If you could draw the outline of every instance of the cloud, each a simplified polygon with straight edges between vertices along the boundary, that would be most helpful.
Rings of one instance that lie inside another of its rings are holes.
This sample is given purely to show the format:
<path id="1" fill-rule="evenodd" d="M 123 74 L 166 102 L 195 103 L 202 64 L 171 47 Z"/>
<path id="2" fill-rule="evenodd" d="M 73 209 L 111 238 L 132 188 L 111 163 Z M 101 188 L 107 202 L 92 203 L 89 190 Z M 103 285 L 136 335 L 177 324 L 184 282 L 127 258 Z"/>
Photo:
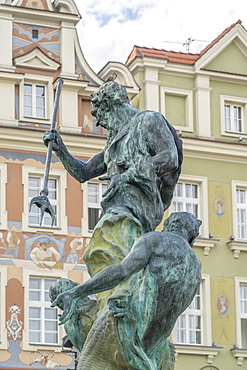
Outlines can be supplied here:
<path id="1" fill-rule="evenodd" d="M 89 7 L 86 1 L 85 13 L 90 16 L 98 22 L 99 28 L 101 28 L 109 24 L 113 21 L 113 22 L 122 23 L 130 21 L 136 21 L 140 19 L 142 15 L 146 10 L 155 6 L 155 1 L 152 2 L 135 0 L 130 6 L 125 2 L 121 0 L 117 2 L 112 0 L 109 0 L 103 3 L 98 1 L 91 2 Z"/>
<path id="2" fill-rule="evenodd" d="M 75 0 L 82 17 L 81 21 L 78 26 L 78 32 L 83 53 L 90 66 L 97 72 L 109 61 L 125 62 L 134 45 L 176 50 L 186 52 L 183 43 L 190 37 L 196 40 L 205 40 L 209 42 L 215 38 L 227 27 L 239 19 L 243 20 L 243 25 L 247 26 L 247 0 L 237 0 L 236 5 L 230 0 L 225 0 L 224 3 L 212 0 L 202 3 L 197 0 L 132 0 L 131 5 L 124 0 L 82 0 Z M 200 41 L 192 41 L 190 52 L 198 52 L 208 44 Z"/>

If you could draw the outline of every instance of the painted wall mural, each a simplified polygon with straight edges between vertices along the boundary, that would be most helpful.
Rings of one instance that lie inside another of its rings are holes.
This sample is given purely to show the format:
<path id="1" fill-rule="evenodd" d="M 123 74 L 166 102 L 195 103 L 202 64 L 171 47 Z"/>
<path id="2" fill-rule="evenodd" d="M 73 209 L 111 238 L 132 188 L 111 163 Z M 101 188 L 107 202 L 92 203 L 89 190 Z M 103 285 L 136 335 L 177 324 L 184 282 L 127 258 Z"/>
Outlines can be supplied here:
<path id="1" fill-rule="evenodd" d="M 61 255 L 60 254 L 56 249 L 49 241 L 48 239 L 44 238 L 42 239 L 44 240 L 40 240 L 32 250 L 30 254 L 30 257 L 35 264 L 39 267 L 43 268 L 47 268 L 51 269 L 51 268 L 55 267 L 56 264 L 59 265 L 61 259 Z"/>
<path id="2" fill-rule="evenodd" d="M 38 267 L 51 269 L 56 268 L 62 268 L 62 264 L 65 259 L 65 243 L 66 239 L 64 238 L 59 240 L 52 236 L 45 234 L 37 234 L 31 237 L 24 235 L 25 243 L 25 260 L 32 260 Z"/>
<path id="3" fill-rule="evenodd" d="M 219 216 L 220 216 L 224 215 L 226 207 L 226 205 L 224 199 L 221 197 L 217 197 L 216 199 L 215 197 L 214 203 L 214 207 L 215 213 Z"/>
<path id="4" fill-rule="evenodd" d="M 235 318 L 234 295 L 234 283 L 233 279 L 222 277 L 212 276 L 211 279 L 212 306 L 213 333 L 213 342 L 220 343 L 223 345 L 233 345 L 235 340 L 235 334 L 234 327 L 235 323 L 234 318 Z"/>
<path id="5" fill-rule="evenodd" d="M 21 321 L 19 321 L 18 316 L 20 314 L 21 310 L 21 308 L 16 305 L 12 305 L 8 310 L 11 314 L 11 316 L 10 320 L 8 320 L 6 324 L 8 331 L 8 337 L 13 339 L 15 341 L 19 338 L 21 337 L 21 332 L 23 324 L 23 322 Z"/>
<path id="6" fill-rule="evenodd" d="M 83 238 L 76 238 L 71 241 L 70 246 L 71 249 L 69 254 L 66 260 L 66 263 L 72 263 L 77 264 L 81 262 L 82 256 L 83 255 L 79 254 L 78 253 L 79 250 L 81 252 L 83 248 Z"/>
<path id="7" fill-rule="evenodd" d="M 229 302 L 227 296 L 223 294 L 221 295 L 219 295 L 217 302 L 217 306 L 218 310 L 221 315 L 226 315 L 228 311 L 229 306 Z"/>
<path id="8" fill-rule="evenodd" d="M 32 365 L 36 363 L 39 363 L 44 366 L 48 369 L 53 369 L 58 366 L 60 366 L 57 362 L 52 359 L 54 355 L 54 352 L 48 352 L 45 354 L 42 353 L 38 351 L 37 352 L 33 352 L 33 353 L 37 353 L 39 355 L 29 364 Z"/>
<path id="9" fill-rule="evenodd" d="M 21 268 L 25 267 L 32 268 L 40 268 L 52 270 L 55 269 L 63 269 L 72 270 L 77 264 L 84 264 L 83 255 L 89 243 L 90 238 L 76 237 L 72 238 L 72 236 L 67 238 L 63 237 L 59 239 L 52 235 L 45 234 L 24 235 L 13 227 L 13 230 L 4 231 L 0 231 L 0 259 L 11 259 L 15 266 Z"/>
<path id="10" fill-rule="evenodd" d="M 59 29 L 52 28 L 46 27 L 41 27 L 33 25 L 14 23 L 13 28 L 13 42 L 12 40 L 13 57 L 17 57 L 27 53 L 32 50 L 36 45 L 46 54 L 60 63 L 60 33 Z"/>
<path id="11" fill-rule="evenodd" d="M 0 232 L 0 257 L 3 258 L 18 258 L 19 252 L 19 246 L 20 240 L 15 230 L 12 230 L 7 233 L 6 241 L 4 238 L 4 236 L 2 232 Z"/>

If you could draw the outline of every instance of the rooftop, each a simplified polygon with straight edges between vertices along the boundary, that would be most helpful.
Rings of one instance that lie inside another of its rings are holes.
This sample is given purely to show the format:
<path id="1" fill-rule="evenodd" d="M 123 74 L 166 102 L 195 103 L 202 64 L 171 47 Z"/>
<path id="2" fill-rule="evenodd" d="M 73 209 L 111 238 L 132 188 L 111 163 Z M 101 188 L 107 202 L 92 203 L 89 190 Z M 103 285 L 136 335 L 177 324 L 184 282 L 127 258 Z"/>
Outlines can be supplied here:
<path id="1" fill-rule="evenodd" d="M 168 61 L 172 63 L 176 63 L 188 65 L 192 65 L 210 49 L 216 44 L 232 29 L 239 24 L 243 27 L 241 22 L 243 21 L 239 20 L 227 28 L 217 37 L 203 49 L 200 53 L 196 54 L 181 52 L 170 51 L 162 49 L 150 48 L 146 47 L 142 47 L 134 45 L 132 50 L 127 59 L 126 64 L 129 65 L 137 58 L 154 58 L 163 59 Z"/>

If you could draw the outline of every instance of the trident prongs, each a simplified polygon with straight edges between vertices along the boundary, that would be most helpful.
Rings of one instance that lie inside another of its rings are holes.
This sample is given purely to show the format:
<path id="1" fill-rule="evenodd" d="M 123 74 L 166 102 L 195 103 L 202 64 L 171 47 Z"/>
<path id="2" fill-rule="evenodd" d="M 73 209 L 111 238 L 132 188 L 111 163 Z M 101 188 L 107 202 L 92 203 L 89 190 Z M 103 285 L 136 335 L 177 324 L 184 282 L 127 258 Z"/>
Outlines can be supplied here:
<path id="1" fill-rule="evenodd" d="M 40 227 L 42 224 L 43 218 L 44 216 L 44 212 L 46 212 L 49 214 L 50 214 L 52 220 L 51 225 L 52 226 L 53 226 L 55 219 L 55 213 L 53 207 L 50 202 L 47 196 L 41 195 L 39 196 L 33 197 L 30 203 L 29 213 L 31 210 L 31 208 L 33 204 L 34 204 L 41 209 L 40 220 Z"/>
<path id="2" fill-rule="evenodd" d="M 40 195 L 35 197 L 31 199 L 29 213 L 33 204 L 37 205 L 41 210 L 41 216 L 40 225 L 41 227 L 44 215 L 45 211 L 46 212 L 51 215 L 52 220 L 52 222 L 51 226 L 53 226 L 55 218 L 55 213 L 53 208 L 48 198 L 49 191 L 48 190 L 48 179 L 49 173 L 52 154 L 52 145 L 53 147 L 52 141 L 53 140 L 49 141 L 46 159 L 44 179 L 43 190 L 41 190 Z M 62 83 L 63 85 L 63 80 L 60 78 L 58 81 L 56 92 L 52 121 L 51 126 L 51 131 L 55 130 L 57 113 L 59 104 L 59 100 L 61 89 Z"/>

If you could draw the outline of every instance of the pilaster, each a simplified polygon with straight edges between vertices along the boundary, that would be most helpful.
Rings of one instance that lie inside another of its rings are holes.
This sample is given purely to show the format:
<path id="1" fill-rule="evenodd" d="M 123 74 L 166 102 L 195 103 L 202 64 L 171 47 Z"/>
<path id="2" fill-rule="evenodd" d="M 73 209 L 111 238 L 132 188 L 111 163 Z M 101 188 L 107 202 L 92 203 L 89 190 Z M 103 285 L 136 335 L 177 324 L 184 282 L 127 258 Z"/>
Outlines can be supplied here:
<path id="1" fill-rule="evenodd" d="M 15 85 L 13 81 L 5 79 L 1 79 L 0 84 L 0 110 L 1 114 L 0 125 L 9 126 L 18 126 L 18 122 L 15 118 Z"/>
<path id="2" fill-rule="evenodd" d="M 159 86 L 160 82 L 158 79 L 158 69 L 154 67 L 147 67 L 146 66 L 144 83 L 145 87 L 145 106 L 147 110 L 152 110 L 159 111 Z"/>
<path id="3" fill-rule="evenodd" d="M 77 78 L 77 75 L 75 73 L 75 32 L 74 25 L 69 22 L 63 21 L 61 24 L 61 77 L 64 78 Z"/>
<path id="4" fill-rule="evenodd" d="M 78 127 L 78 90 L 75 86 L 71 86 L 69 82 L 65 81 L 61 91 L 59 114 L 59 127 L 60 131 L 64 132 L 75 133 L 81 133 L 81 127 Z"/>
<path id="5" fill-rule="evenodd" d="M 12 62 L 12 25 L 13 21 L 12 14 L 8 14 L 7 12 L 1 11 L 0 12 L 0 49 L 1 50 L 0 57 L 0 71 L 8 72 L 12 72 L 15 71 L 15 67 L 13 67 Z"/>
<path id="6" fill-rule="evenodd" d="M 211 90 L 210 85 L 210 81 L 208 76 L 196 75 L 195 85 L 196 107 L 196 119 L 197 135 L 201 137 L 211 137 L 211 131 L 210 108 L 210 92 Z"/>

